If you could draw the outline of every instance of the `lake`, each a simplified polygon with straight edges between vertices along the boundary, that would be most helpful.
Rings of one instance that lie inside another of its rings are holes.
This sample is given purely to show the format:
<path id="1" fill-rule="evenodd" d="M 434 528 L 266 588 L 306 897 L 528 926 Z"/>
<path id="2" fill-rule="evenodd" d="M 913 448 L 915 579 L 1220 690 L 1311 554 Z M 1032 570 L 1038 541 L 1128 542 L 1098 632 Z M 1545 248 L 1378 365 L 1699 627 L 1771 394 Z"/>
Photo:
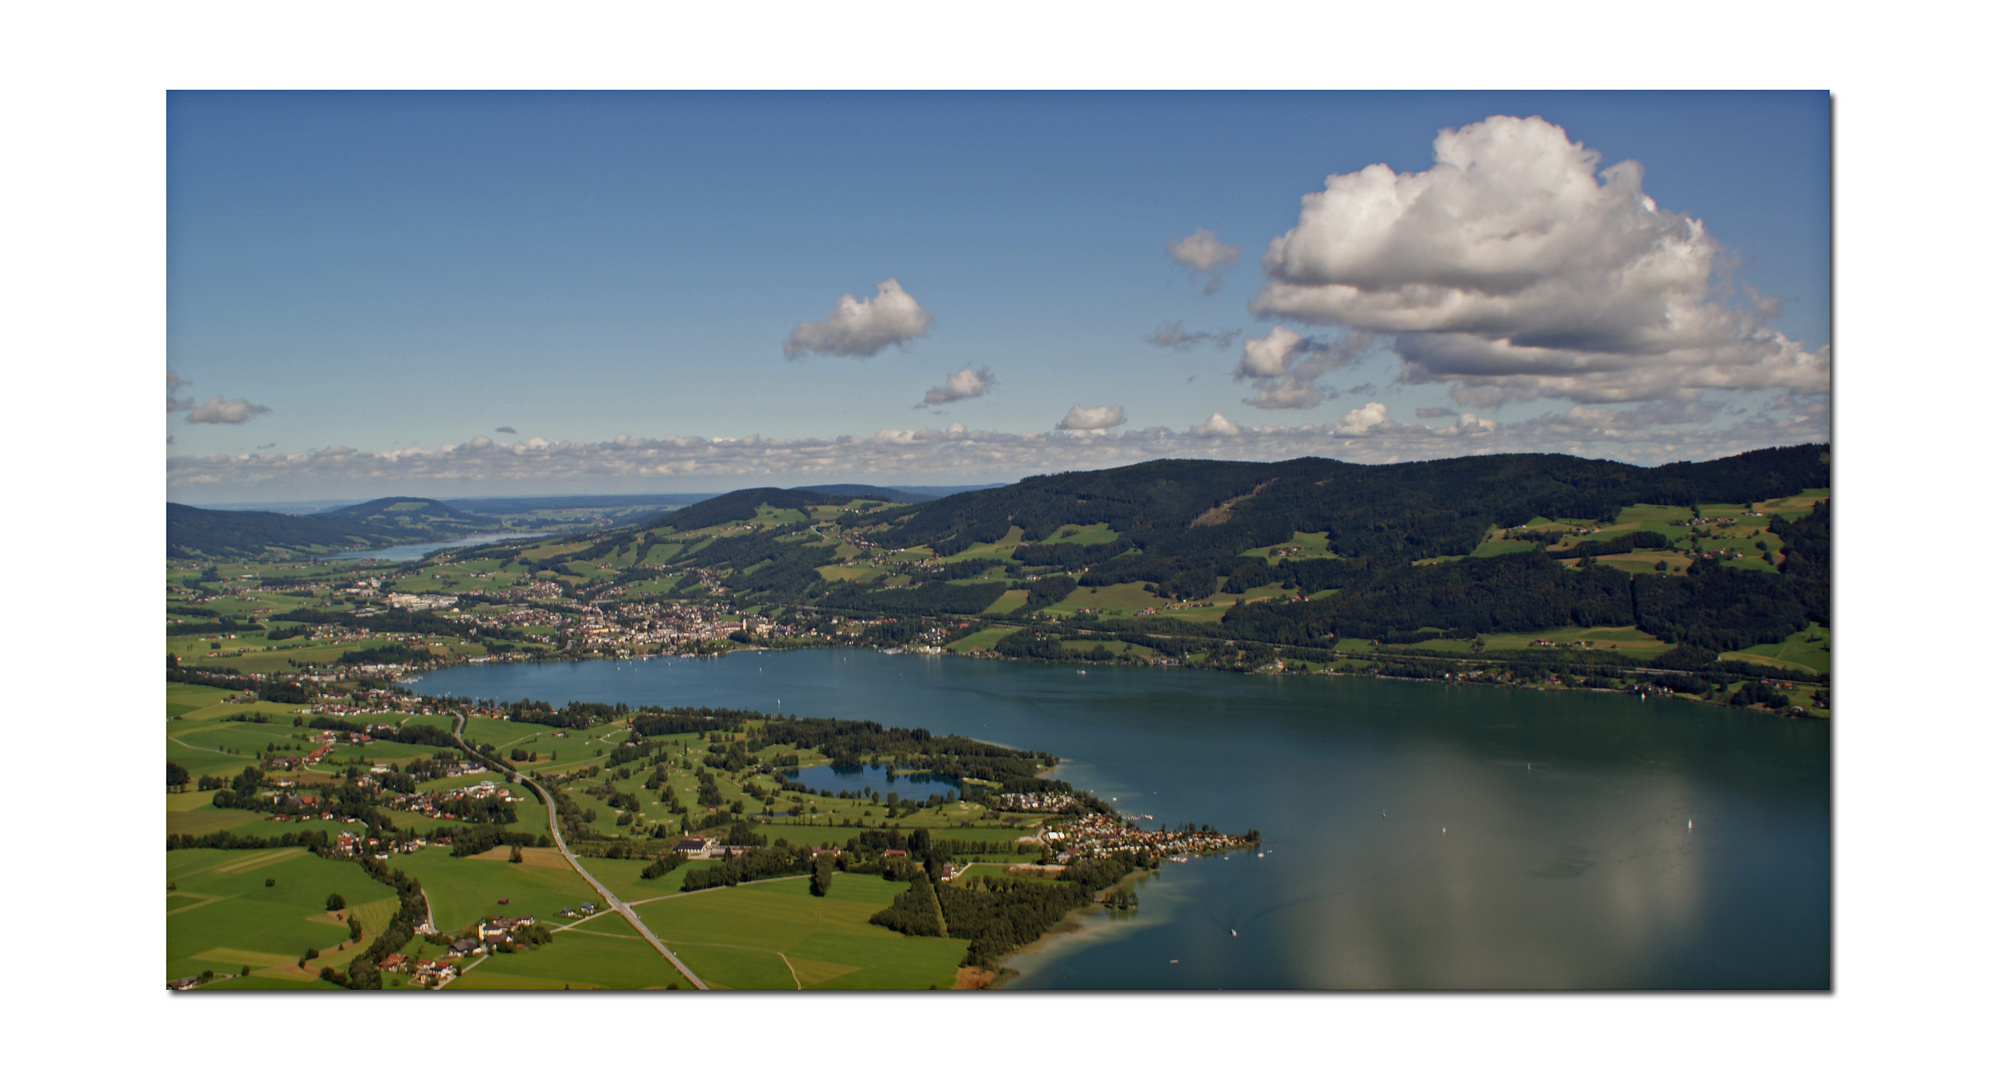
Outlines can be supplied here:
<path id="1" fill-rule="evenodd" d="M 506 540 L 535 538 L 548 535 L 544 533 L 495 533 L 470 536 L 448 541 L 426 541 L 371 550 L 340 553 L 329 558 L 336 560 L 365 560 L 369 559 L 398 562 L 414 562 L 440 550 L 473 546 Z"/>
<path id="2" fill-rule="evenodd" d="M 1057 776 L 1096 792 L 1127 814 L 1263 834 L 1262 852 L 1170 864 L 1140 884 L 1141 910 L 1132 916 L 1102 913 L 1012 959 L 1014 989 L 1828 989 L 1831 984 L 1832 888 L 1831 728 L 1827 725 L 1663 699 L 1364 679 L 1044 665 L 842 650 L 735 653 L 724 658 L 497 665 L 448 669 L 423 676 L 419 691 L 482 698 L 722 706 L 914 726 L 1059 754 Z"/>
<path id="3" fill-rule="evenodd" d="M 857 792 L 868 787 L 879 793 L 883 803 L 891 793 L 903 800 L 922 801 L 933 795 L 948 797 L 958 792 L 958 786 L 946 778 L 923 772 L 892 773 L 886 765 L 826 765 L 782 771 L 785 778 L 803 784 L 814 791 Z"/>

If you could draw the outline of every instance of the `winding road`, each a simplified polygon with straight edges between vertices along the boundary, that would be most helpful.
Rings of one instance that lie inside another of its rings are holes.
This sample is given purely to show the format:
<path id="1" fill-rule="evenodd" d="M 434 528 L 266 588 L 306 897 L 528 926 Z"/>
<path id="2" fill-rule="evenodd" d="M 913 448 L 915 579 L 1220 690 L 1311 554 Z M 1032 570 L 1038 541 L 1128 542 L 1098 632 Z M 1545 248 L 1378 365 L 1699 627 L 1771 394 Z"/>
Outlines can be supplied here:
<path id="1" fill-rule="evenodd" d="M 629 904 L 617 896 L 584 868 L 568 848 L 560 832 L 555 802 L 550 792 L 535 779 L 523 772 L 515 772 L 519 779 L 537 791 L 549 815 L 549 828 L 558 849 L 574 870 L 599 893 L 610 908 L 620 914 L 667 960 L 697 989 L 705 990 L 710 988 L 660 940 L 642 920 Z M 462 737 L 467 718 L 460 712 L 452 735 L 468 754 L 474 753 Z"/>

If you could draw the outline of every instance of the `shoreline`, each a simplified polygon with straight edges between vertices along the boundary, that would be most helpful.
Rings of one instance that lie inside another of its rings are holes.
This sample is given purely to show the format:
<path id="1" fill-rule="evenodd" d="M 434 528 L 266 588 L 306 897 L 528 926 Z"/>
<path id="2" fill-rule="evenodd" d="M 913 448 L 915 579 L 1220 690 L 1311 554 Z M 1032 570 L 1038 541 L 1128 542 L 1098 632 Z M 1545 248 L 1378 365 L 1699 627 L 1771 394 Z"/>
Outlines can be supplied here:
<path id="1" fill-rule="evenodd" d="M 452 657 L 396 679 L 399 684 L 412 685 L 431 672 L 486 663 L 535 664 L 602 662 L 643 662 L 652 659 L 693 660 L 719 660 L 735 652 L 784 652 L 829 649 L 851 649 L 893 655 L 911 655 L 941 659 L 974 660 L 1034 664 L 1052 667 L 1066 666 L 1069 661 L 1050 661 L 1033 658 L 953 653 L 946 648 L 934 653 L 912 653 L 898 649 L 842 643 L 828 643 L 821 645 L 739 645 L 721 653 L 662 653 L 626 657 L 602 656 L 510 658 L 506 656 Z M 1646 690 L 1607 688 L 1492 680 L 1430 678 L 1369 672 L 1339 672 L 1325 668 L 1308 671 L 1247 671 L 1174 665 L 1179 670 L 1271 678 L 1361 678 L 1418 683 L 1535 691 L 1586 692 L 1646 696 Z M 1659 694 L 1669 700 L 1782 718 L 1831 722 L 1832 716 L 1782 714 L 1762 707 L 1736 707 L 1724 702 L 1659 689 Z M 1076 659 L 1072 662 L 1084 668 L 1092 667 L 1170 670 L 1162 665 Z M 1777 681 L 1778 673 L 1760 681 Z"/>

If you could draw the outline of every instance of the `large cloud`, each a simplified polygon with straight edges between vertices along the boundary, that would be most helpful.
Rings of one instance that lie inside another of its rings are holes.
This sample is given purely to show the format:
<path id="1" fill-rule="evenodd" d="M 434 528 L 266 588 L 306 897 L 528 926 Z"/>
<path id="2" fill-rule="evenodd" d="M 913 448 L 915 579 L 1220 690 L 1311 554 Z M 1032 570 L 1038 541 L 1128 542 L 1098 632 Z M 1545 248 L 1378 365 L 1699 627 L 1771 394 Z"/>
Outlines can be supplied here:
<path id="1" fill-rule="evenodd" d="M 941 385 L 928 390 L 918 408 L 946 405 L 957 401 L 983 396 L 996 382 L 995 376 L 988 367 L 975 370 L 965 367 L 952 375 Z"/>
<path id="2" fill-rule="evenodd" d="M 1327 177 L 1325 190 L 1305 196 L 1297 225 L 1268 246 L 1261 263 L 1269 280 L 1251 306 L 1258 314 L 1395 335 L 1405 381 L 1449 383 L 1457 401 L 1485 406 L 1549 396 L 1590 403 L 1694 398 L 1703 390 L 1780 388 L 1819 393 L 1829 386 L 1829 348 L 1810 351 L 1766 325 L 1773 308 L 1750 294 L 1745 305 L 1731 304 L 1719 286 L 1726 255 L 1697 219 L 1660 209 L 1642 190 L 1641 167 L 1627 161 L 1599 171 L 1599 156 L 1541 118 L 1494 117 L 1437 135 L 1433 169 L 1402 175 L 1381 164 Z"/>
<path id="3" fill-rule="evenodd" d="M 1072 407 L 1057 426 L 1059 430 L 1068 431 L 1099 432 L 1125 424 L 1124 409 L 1119 405 L 1088 407 L 1077 404 Z"/>
<path id="4" fill-rule="evenodd" d="M 1246 338 L 1234 375 L 1236 381 L 1252 382 L 1257 392 L 1243 402 L 1262 409 L 1305 409 L 1314 407 L 1327 397 L 1339 397 L 1338 390 L 1320 385 L 1324 374 L 1353 365 L 1372 344 L 1371 334 L 1349 333 L 1333 343 L 1310 339 L 1278 324 L 1264 338 Z"/>
<path id="5" fill-rule="evenodd" d="M 787 358 L 796 359 L 810 353 L 844 356 L 873 356 L 889 345 L 901 344 L 927 333 L 932 316 L 892 278 L 880 283 L 875 297 L 859 301 L 850 294 L 840 296 L 826 320 L 819 322 L 800 322 L 793 330 L 782 346 Z"/>
<path id="6" fill-rule="evenodd" d="M 271 411 L 268 407 L 250 403 L 243 399 L 225 400 L 218 395 L 207 402 L 191 409 L 186 418 L 188 423 L 219 424 L 240 424 L 250 420 L 253 416 Z"/>

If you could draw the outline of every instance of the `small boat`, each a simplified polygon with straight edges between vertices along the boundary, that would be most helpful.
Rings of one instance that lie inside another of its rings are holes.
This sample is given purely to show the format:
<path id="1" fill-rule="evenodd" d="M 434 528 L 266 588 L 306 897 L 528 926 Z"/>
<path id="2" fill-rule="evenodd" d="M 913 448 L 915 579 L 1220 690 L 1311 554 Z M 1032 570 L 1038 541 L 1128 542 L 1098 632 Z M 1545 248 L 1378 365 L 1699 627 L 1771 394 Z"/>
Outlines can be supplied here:
<path id="1" fill-rule="evenodd" d="M 1231 930 L 1230 932 L 1234 937 L 1238 937 L 1238 930 Z"/>

